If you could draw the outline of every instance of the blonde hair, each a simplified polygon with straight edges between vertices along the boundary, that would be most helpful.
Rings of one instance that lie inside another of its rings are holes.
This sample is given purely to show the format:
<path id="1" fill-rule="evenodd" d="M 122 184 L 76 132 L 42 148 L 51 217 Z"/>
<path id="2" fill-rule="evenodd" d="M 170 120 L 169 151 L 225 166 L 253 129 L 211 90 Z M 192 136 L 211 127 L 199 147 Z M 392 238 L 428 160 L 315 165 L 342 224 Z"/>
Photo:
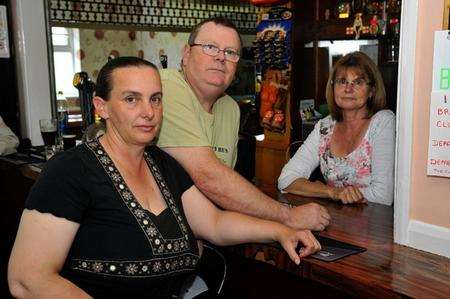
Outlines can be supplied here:
<path id="1" fill-rule="evenodd" d="M 337 71 L 343 69 L 353 68 L 361 71 L 366 80 L 368 81 L 368 85 L 372 88 L 372 96 L 368 99 L 366 104 L 368 113 L 367 117 L 370 118 L 377 112 L 385 108 L 386 106 L 386 93 L 382 77 L 378 68 L 372 60 L 367 55 L 362 52 L 356 51 L 348 54 L 339 59 L 334 66 L 330 74 L 326 87 L 326 98 L 330 113 L 333 119 L 337 121 L 342 121 L 342 109 L 336 105 L 334 94 L 334 88 L 333 84 Z"/>

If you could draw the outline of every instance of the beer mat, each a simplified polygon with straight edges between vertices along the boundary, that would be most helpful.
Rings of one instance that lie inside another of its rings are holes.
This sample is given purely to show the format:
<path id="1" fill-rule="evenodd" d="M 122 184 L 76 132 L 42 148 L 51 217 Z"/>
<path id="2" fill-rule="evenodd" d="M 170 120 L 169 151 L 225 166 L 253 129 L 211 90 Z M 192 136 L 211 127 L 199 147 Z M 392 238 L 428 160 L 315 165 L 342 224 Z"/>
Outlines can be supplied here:
<path id="1" fill-rule="evenodd" d="M 320 260 L 328 262 L 334 261 L 353 254 L 360 253 L 366 251 L 366 248 L 361 247 L 336 240 L 322 236 L 318 235 L 315 236 L 321 245 L 322 250 L 314 254 L 310 255 L 310 257 Z"/>

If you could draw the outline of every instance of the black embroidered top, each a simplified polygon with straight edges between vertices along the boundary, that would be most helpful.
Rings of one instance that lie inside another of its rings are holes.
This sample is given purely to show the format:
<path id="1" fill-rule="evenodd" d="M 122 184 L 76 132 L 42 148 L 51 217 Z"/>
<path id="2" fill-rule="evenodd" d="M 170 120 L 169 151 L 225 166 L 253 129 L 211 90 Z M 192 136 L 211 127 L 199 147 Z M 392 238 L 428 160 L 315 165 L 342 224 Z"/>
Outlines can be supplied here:
<path id="1" fill-rule="evenodd" d="M 199 258 L 197 244 L 183 212 L 180 195 L 194 184 L 182 167 L 171 157 L 155 146 L 149 147 L 145 153 L 145 158 L 168 207 L 158 215 L 154 215 L 139 204 L 110 158 L 97 139 L 58 155 L 49 161 L 29 195 L 25 207 L 81 223 L 70 250 L 61 274 L 94 297 L 153 298 L 169 297 L 173 294 L 177 295 L 184 281 L 194 270 Z"/>

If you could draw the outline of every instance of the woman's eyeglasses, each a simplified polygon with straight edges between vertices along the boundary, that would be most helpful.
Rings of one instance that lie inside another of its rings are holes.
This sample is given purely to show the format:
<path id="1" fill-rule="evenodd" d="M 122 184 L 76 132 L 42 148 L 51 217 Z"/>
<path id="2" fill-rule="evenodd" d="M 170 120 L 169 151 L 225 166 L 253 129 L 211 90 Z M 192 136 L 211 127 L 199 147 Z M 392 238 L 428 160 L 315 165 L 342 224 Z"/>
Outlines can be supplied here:
<path id="1" fill-rule="evenodd" d="M 236 63 L 237 62 L 238 62 L 240 57 L 237 51 L 230 49 L 221 49 L 218 47 L 214 45 L 210 44 L 201 44 L 195 43 L 190 45 L 191 47 L 196 46 L 201 46 L 204 54 L 215 57 L 216 56 L 221 52 L 225 53 L 224 54 L 225 60 Z"/>
<path id="2" fill-rule="evenodd" d="M 334 80 L 333 79 L 332 84 L 335 86 L 339 88 L 346 88 L 349 84 L 354 90 L 358 90 L 362 88 L 367 85 L 371 85 L 369 84 L 371 83 L 362 78 L 358 78 L 350 82 L 346 79 L 344 78 L 338 78 Z"/>

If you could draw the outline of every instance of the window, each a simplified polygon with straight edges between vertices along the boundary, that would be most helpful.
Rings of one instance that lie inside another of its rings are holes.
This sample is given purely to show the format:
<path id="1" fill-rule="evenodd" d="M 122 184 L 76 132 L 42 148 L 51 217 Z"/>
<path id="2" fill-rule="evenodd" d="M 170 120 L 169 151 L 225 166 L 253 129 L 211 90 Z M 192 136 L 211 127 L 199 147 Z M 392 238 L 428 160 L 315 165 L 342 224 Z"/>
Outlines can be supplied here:
<path id="1" fill-rule="evenodd" d="M 80 61 L 76 55 L 77 51 L 80 49 L 79 30 L 75 28 L 52 27 L 52 37 L 54 65 L 55 83 L 56 99 L 67 99 L 66 105 L 69 116 L 68 122 L 74 122 L 81 121 L 81 117 L 78 96 L 79 94 L 77 89 L 73 85 L 73 78 L 75 73 L 81 71 Z"/>
<path id="2" fill-rule="evenodd" d="M 57 92 L 62 92 L 63 97 L 74 97 L 78 96 L 78 91 L 72 84 L 74 74 L 81 71 L 80 60 L 76 58 L 76 52 L 80 49 L 79 36 L 79 30 L 75 28 L 52 27 L 52 39 L 54 60 L 55 85 L 57 97 L 61 97 Z"/>

